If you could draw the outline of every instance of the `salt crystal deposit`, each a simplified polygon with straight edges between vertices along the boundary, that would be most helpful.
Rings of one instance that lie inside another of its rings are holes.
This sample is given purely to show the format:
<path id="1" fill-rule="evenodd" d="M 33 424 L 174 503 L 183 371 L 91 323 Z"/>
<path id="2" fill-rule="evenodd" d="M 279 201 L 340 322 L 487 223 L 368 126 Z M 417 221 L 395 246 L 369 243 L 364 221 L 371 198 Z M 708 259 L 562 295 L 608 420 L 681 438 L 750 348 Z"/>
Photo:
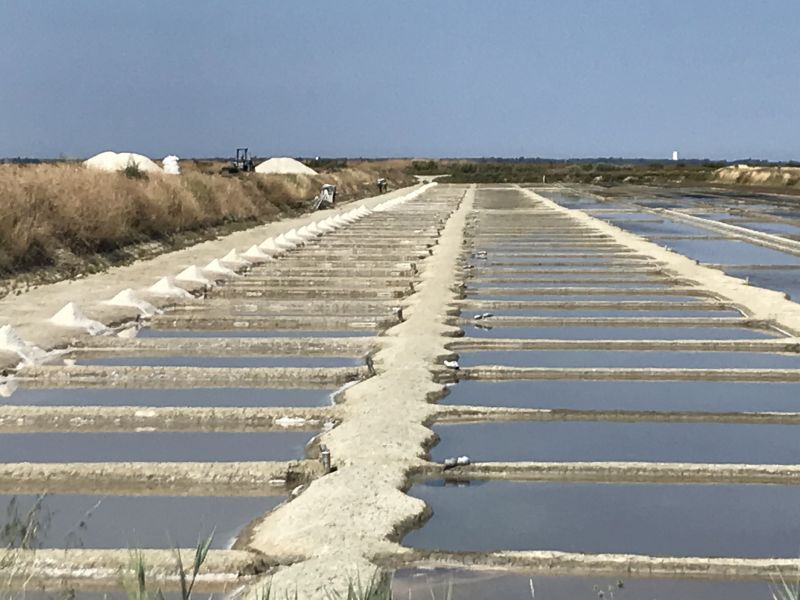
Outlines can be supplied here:
<path id="1" fill-rule="evenodd" d="M 316 224 L 320 231 L 327 233 L 333 232 L 338 227 L 333 224 L 333 219 L 326 219 L 317 223 Z"/>
<path id="2" fill-rule="evenodd" d="M 160 312 L 156 307 L 141 298 L 131 289 L 127 288 L 119 293 L 109 300 L 104 301 L 101 303 L 109 305 L 136 308 L 144 316 L 152 316 Z"/>
<path id="3" fill-rule="evenodd" d="M 190 266 L 176 276 L 174 280 L 191 285 L 213 286 L 214 282 L 208 278 L 200 268 L 196 266 Z"/>
<path id="4" fill-rule="evenodd" d="M 192 298 L 192 295 L 184 289 L 176 285 L 173 279 L 168 277 L 163 277 L 155 284 L 148 288 L 148 292 L 158 296 L 172 297 L 177 298 Z"/>
<path id="5" fill-rule="evenodd" d="M 179 158 L 174 155 L 168 155 L 162 159 L 163 171 L 167 174 L 181 175 L 181 171 L 179 163 Z"/>
<path id="6" fill-rule="evenodd" d="M 414 191 L 401 197 L 386 201 L 374 207 L 373 211 L 380 212 L 387 210 L 411 200 L 413 200 L 433 186 L 438 185 L 435 181 L 422 186 Z"/>
<path id="7" fill-rule="evenodd" d="M 257 173 L 270 174 L 292 174 L 315 175 L 318 173 L 295 159 L 285 157 L 275 157 L 267 160 L 256 166 L 255 170 Z"/>
<path id="8" fill-rule="evenodd" d="M 309 232 L 316 236 L 321 235 L 323 232 L 319 227 L 316 222 L 313 222 L 307 226 L 306 227 Z"/>
<path id="9" fill-rule="evenodd" d="M 253 245 L 247 250 L 240 255 L 246 259 L 253 264 L 257 264 L 265 262 L 272 260 L 272 256 L 261 249 L 257 245 Z"/>
<path id="10" fill-rule="evenodd" d="M 298 235 L 297 231 L 294 228 L 283 235 L 287 241 L 296 245 L 304 245 L 305 241 L 302 237 Z"/>
<path id="11" fill-rule="evenodd" d="M 0 397 L 9 398 L 16 390 L 18 386 L 15 379 L 12 377 L 7 378 L 0 378 Z"/>
<path id="12" fill-rule="evenodd" d="M 282 254 L 286 247 L 278 244 L 277 241 L 272 238 L 268 238 L 257 247 L 268 255 L 272 256 L 276 256 Z"/>
<path id="13" fill-rule="evenodd" d="M 297 235 L 305 241 L 309 241 L 315 238 L 316 234 L 311 231 L 308 226 L 304 226 L 297 230 Z"/>
<path id="14" fill-rule="evenodd" d="M 247 260 L 243 257 L 239 255 L 235 249 L 232 250 L 221 259 L 220 260 L 224 265 L 229 267 L 233 269 L 241 269 L 247 267 L 251 265 L 251 261 Z"/>
<path id="15" fill-rule="evenodd" d="M 16 331 L 9 325 L 0 326 L 0 351 L 12 353 L 18 356 L 26 363 L 31 364 L 45 357 L 46 353 L 39 348 L 23 340 Z"/>
<path id="16" fill-rule="evenodd" d="M 140 171 L 151 173 L 163 173 L 164 171 L 157 164 L 147 157 L 139 154 L 127 152 L 117 153 L 111 151 L 107 151 L 96 155 L 87 160 L 83 163 L 85 167 L 98 170 L 114 172 L 124 170 L 131 164 L 135 164 Z"/>
<path id="17" fill-rule="evenodd" d="M 212 275 L 217 278 L 224 277 L 236 277 L 237 275 L 233 270 L 227 267 L 218 259 L 214 259 L 201 270 Z"/>
<path id="18" fill-rule="evenodd" d="M 286 250 L 294 248 L 297 244 L 293 242 L 288 240 L 284 234 L 280 234 L 274 241 L 274 244 L 279 248 Z"/>
<path id="19" fill-rule="evenodd" d="M 86 317 L 74 302 L 70 302 L 50 318 L 50 322 L 57 326 L 84 329 L 91 335 L 96 335 L 106 332 L 107 328 L 104 324 Z"/>

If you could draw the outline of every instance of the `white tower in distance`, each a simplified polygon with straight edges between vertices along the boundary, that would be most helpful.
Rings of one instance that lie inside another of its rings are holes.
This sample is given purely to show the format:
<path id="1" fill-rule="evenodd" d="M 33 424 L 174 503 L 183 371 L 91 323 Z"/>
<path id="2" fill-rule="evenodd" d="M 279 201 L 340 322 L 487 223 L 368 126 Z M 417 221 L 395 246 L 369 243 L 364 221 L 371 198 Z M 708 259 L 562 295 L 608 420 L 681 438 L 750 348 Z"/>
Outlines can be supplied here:
<path id="1" fill-rule="evenodd" d="M 672 161 L 678 161 L 679 159 L 679 152 L 676 150 L 675 149 L 672 153 Z"/>

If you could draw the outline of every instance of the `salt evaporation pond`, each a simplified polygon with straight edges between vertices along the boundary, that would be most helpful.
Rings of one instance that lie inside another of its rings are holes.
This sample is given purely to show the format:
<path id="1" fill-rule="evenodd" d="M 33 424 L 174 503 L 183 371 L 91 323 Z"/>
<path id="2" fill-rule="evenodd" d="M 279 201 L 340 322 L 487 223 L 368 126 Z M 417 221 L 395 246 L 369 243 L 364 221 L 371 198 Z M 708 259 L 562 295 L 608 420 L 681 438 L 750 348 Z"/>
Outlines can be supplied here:
<path id="1" fill-rule="evenodd" d="M 4 404 L 18 405 L 65 406 L 149 406 L 153 407 L 170 406 L 203 407 L 317 407 L 332 405 L 332 396 L 337 391 L 332 388 L 263 388 L 259 387 L 245 388 L 86 388 L 75 387 L 55 388 L 27 388 L 23 386 L 18 388 L 7 398 L 2 399 Z"/>
<path id="2" fill-rule="evenodd" d="M 411 547 L 459 551 L 528 550 L 549 550 L 598 553 L 627 553 L 669 556 L 797 557 L 800 534 L 800 487 L 769 485 L 632 484 L 553 482 L 493 482 L 457 486 L 434 482 L 412 486 L 410 494 L 425 501 L 433 510 L 433 517 L 422 527 L 409 533 L 402 542 Z"/>
<path id="3" fill-rule="evenodd" d="M 448 394 L 442 399 L 441 404 L 527 408 L 587 410 L 680 411 L 719 412 L 746 412 L 751 411 L 800 412 L 800 384 L 709 381 L 623 381 L 557 380 L 527 381 L 482 381 L 466 380 L 448 388 Z"/>
<path id="4" fill-rule="evenodd" d="M 432 427 L 441 440 L 431 449 L 431 459 L 439 463 L 450 457 L 468 455 L 473 462 L 544 461 L 548 462 L 619 461 L 718 463 L 795 464 L 800 453 L 800 427 L 796 425 L 713 423 L 580 421 L 513 421 L 459 424 L 443 424 Z"/>
<path id="5" fill-rule="evenodd" d="M 212 548 L 227 548 L 248 523 L 274 508 L 285 499 L 280 497 L 194 496 L 131 496 L 63 494 L 39 496 L 2 494 L 0 498 L 0 509 L 8 525 L 19 519 L 27 520 L 30 510 L 39 526 L 33 540 L 37 548 L 191 548 L 214 531 Z"/>

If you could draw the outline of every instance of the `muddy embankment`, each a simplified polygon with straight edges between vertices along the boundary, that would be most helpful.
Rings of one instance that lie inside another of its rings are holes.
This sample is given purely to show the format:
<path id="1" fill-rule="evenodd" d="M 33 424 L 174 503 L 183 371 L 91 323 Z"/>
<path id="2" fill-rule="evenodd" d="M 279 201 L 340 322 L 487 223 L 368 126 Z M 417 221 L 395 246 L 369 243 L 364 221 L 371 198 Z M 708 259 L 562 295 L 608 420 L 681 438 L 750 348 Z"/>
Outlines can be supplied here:
<path id="1" fill-rule="evenodd" d="M 338 201 L 346 203 L 375 195 L 377 178 L 387 178 L 390 190 L 413 184 L 416 180 L 406 173 L 404 161 L 375 161 L 355 163 L 316 176 L 244 174 L 229 176 L 219 174 L 218 165 L 202 169 L 191 161 L 184 161 L 186 168 L 181 176 L 142 174 L 132 177 L 123 173 L 93 171 L 72 163 L 29 165 L 0 165 L 0 192 L 2 215 L 0 222 L 0 297 L 38 285 L 77 277 L 184 247 L 244 228 L 308 212 L 309 202 L 324 183 L 336 184 Z"/>

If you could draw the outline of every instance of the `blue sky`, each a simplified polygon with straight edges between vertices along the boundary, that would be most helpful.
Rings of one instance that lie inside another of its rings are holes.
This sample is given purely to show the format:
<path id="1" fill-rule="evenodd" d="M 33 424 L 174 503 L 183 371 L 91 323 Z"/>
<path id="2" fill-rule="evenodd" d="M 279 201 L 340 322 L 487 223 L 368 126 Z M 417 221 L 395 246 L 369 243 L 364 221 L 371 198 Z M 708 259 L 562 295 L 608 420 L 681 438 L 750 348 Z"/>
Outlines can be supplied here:
<path id="1" fill-rule="evenodd" d="M 0 0 L 0 156 L 87 156 L 106 149 L 130 150 L 158 156 L 228 156 L 236 146 L 248 146 L 259 155 L 334 156 L 586 156 L 667 157 L 676 148 L 686 157 L 800 159 L 800 1 L 676 0 L 482 0 L 214 1 Z"/>

